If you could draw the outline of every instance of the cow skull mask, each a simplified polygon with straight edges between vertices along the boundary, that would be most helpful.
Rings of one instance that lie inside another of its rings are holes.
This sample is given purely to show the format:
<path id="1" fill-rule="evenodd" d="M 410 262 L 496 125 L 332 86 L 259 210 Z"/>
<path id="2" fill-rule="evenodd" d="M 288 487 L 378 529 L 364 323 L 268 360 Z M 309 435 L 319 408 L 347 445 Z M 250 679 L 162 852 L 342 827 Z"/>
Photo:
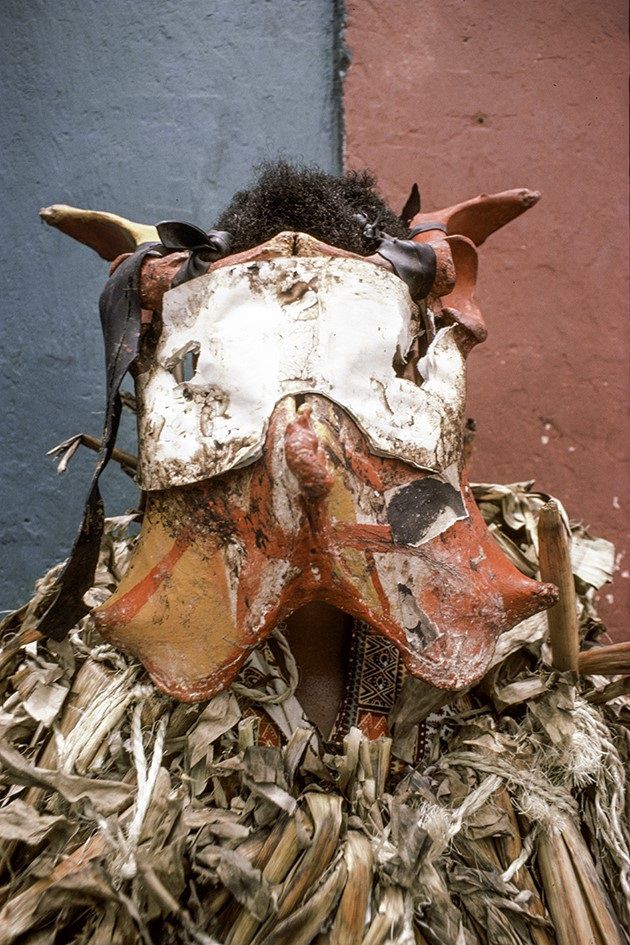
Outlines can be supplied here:
<path id="1" fill-rule="evenodd" d="M 303 232 L 288 231 L 238 255 L 207 254 L 206 264 L 195 268 L 194 254 L 169 253 L 164 236 L 158 252 L 140 250 L 138 292 L 144 329 L 134 363 L 139 435 L 138 483 L 148 495 L 142 530 L 127 573 L 113 596 L 94 613 L 103 636 L 139 657 L 162 690 L 186 702 L 209 698 L 230 684 L 250 652 L 296 609 L 319 599 L 364 622 L 397 646 L 410 673 L 440 688 L 459 690 L 483 675 L 501 632 L 553 602 L 554 589 L 523 577 L 506 559 L 490 535 L 470 495 L 464 474 L 463 437 L 466 355 L 486 333 L 473 294 L 476 272 L 476 244 L 534 202 L 528 191 L 513 191 L 412 218 L 408 242 L 383 238 L 376 254 L 367 258 L 321 242 Z M 407 266 L 416 249 L 421 263 L 431 262 L 433 269 L 422 298 Z M 70 233 L 65 221 L 79 212 L 50 207 L 43 216 Z M 119 220 L 135 243 L 154 235 Z M 77 235 L 95 246 L 93 227 Z M 112 258 L 121 241 L 100 251 Z"/>

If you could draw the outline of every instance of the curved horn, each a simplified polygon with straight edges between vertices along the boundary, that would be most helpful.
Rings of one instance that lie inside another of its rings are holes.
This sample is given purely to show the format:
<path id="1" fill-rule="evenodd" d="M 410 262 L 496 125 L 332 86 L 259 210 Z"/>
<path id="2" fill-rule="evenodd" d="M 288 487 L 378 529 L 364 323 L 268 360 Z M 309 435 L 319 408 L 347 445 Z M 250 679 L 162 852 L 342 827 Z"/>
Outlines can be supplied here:
<path id="1" fill-rule="evenodd" d="M 446 226 L 448 235 L 461 235 L 467 237 L 477 246 L 481 245 L 491 234 L 536 204 L 540 198 L 541 193 L 520 188 L 490 195 L 483 194 L 464 202 L 439 210 L 417 214 L 410 223 L 410 227 L 422 226 L 434 222 Z"/>
<path id="2" fill-rule="evenodd" d="M 137 223 L 107 212 L 87 210 L 60 204 L 56 204 L 39 210 L 39 217 L 49 225 L 58 229 L 67 235 L 95 250 L 103 259 L 111 261 L 124 253 L 132 252 L 141 244 L 147 242 L 159 242 L 158 232 L 154 226 Z"/>

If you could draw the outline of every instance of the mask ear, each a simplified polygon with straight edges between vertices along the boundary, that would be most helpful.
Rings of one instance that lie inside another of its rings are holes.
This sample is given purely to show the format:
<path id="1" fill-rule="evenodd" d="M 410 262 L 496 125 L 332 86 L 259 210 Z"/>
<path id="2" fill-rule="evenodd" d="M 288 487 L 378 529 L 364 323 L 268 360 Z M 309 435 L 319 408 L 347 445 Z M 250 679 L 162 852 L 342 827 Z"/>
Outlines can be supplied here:
<path id="1" fill-rule="evenodd" d="M 80 209 L 61 204 L 57 204 L 40 210 L 39 215 L 43 221 L 96 251 L 103 259 L 111 261 L 124 253 L 133 252 L 140 244 L 148 242 L 159 242 L 158 232 L 154 226 L 137 223 L 107 212 Z"/>
<path id="2" fill-rule="evenodd" d="M 445 237 L 451 250 L 456 276 L 455 284 L 451 292 L 442 298 L 443 314 L 450 316 L 467 330 L 467 350 L 487 339 L 487 331 L 482 314 L 478 307 L 475 296 L 478 268 L 478 258 L 476 249 L 471 239 L 458 235 Z"/>
<path id="3" fill-rule="evenodd" d="M 400 217 L 403 223 L 409 225 L 411 220 L 419 214 L 421 209 L 421 195 L 417 183 L 414 183 L 409 196 L 401 212 Z"/>
<path id="4" fill-rule="evenodd" d="M 540 198 L 540 193 L 523 189 L 515 189 L 491 195 L 484 194 L 450 207 L 426 213 L 419 213 L 411 220 L 410 228 L 436 222 L 445 226 L 448 235 L 460 235 L 468 238 L 477 246 L 481 245 L 491 234 L 533 206 Z"/>
<path id="5" fill-rule="evenodd" d="M 158 223 L 156 229 L 163 245 L 168 249 L 174 250 L 191 249 L 198 247 L 204 246 L 208 244 L 208 237 L 205 231 L 194 225 L 177 221 L 163 221 Z"/>

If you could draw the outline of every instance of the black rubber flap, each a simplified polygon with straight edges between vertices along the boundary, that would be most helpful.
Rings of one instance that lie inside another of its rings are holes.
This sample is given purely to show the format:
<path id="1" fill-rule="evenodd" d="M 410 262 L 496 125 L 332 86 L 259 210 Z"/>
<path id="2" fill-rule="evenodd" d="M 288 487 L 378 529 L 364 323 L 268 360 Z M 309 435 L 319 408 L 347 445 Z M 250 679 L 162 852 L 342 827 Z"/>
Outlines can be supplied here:
<path id="1" fill-rule="evenodd" d="M 100 476 L 109 461 L 115 443 L 121 412 L 120 385 L 138 355 L 141 325 L 140 272 L 144 259 L 149 256 L 163 256 L 167 250 L 161 244 L 149 243 L 141 246 L 117 268 L 106 284 L 99 303 L 100 314 L 105 346 L 106 368 L 106 396 L 105 417 L 102 443 L 86 501 L 81 526 L 66 564 L 58 579 L 56 596 L 38 623 L 37 628 L 40 632 L 56 640 L 62 640 L 69 631 L 89 610 L 83 599 L 84 594 L 92 586 L 100 549 L 104 525 L 104 508 L 98 484 Z"/>

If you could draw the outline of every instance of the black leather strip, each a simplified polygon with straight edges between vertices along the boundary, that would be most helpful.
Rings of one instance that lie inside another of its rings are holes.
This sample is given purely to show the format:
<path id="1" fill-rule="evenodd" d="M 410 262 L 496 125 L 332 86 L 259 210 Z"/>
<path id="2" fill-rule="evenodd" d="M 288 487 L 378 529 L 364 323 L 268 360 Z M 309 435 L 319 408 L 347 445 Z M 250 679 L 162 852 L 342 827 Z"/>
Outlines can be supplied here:
<path id="1" fill-rule="evenodd" d="M 171 283 L 171 287 L 175 287 L 183 283 L 206 273 L 212 264 L 229 253 L 232 241 L 231 234 L 225 231 L 210 230 L 208 233 L 193 225 L 176 221 L 163 221 L 157 224 L 158 233 L 162 242 L 170 251 L 181 250 L 190 250 L 190 257 L 177 272 Z"/>
<path id="2" fill-rule="evenodd" d="M 114 446 L 121 413 L 120 384 L 138 355 L 141 325 L 140 270 L 145 257 L 163 255 L 168 251 L 160 244 L 144 244 L 117 268 L 106 284 L 99 303 L 100 314 L 105 346 L 106 364 L 106 405 L 102 443 L 86 501 L 82 523 L 68 560 L 57 581 L 57 592 L 55 598 L 38 623 L 37 628 L 40 632 L 56 640 L 62 640 L 69 631 L 89 610 L 83 601 L 83 596 L 92 585 L 99 554 L 104 525 L 104 508 L 98 484 L 99 479 L 110 458 Z"/>
<path id="3" fill-rule="evenodd" d="M 409 233 L 409 238 L 411 239 L 418 234 L 434 230 L 439 230 L 445 233 L 448 233 L 446 225 L 438 222 L 429 222 L 413 227 Z"/>
<path id="4" fill-rule="evenodd" d="M 415 243 L 409 240 L 402 240 L 390 238 L 384 238 L 380 243 L 376 252 L 391 263 L 397 275 L 407 284 L 412 299 L 418 301 L 427 297 L 433 285 L 436 275 L 436 256 L 433 247 L 427 243 Z"/>
<path id="5" fill-rule="evenodd" d="M 428 243 L 414 243 L 410 239 L 402 240 L 391 236 L 379 227 L 379 219 L 369 222 L 365 214 L 355 214 L 355 219 L 363 228 L 363 236 L 377 243 L 376 253 L 391 263 L 395 272 L 408 286 L 412 299 L 419 301 L 427 297 L 433 285 L 436 275 L 436 253 Z M 423 231 L 421 226 L 413 229 L 412 234 Z M 442 228 L 440 224 L 436 224 L 436 228 Z"/>

